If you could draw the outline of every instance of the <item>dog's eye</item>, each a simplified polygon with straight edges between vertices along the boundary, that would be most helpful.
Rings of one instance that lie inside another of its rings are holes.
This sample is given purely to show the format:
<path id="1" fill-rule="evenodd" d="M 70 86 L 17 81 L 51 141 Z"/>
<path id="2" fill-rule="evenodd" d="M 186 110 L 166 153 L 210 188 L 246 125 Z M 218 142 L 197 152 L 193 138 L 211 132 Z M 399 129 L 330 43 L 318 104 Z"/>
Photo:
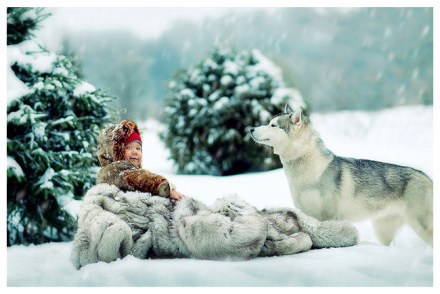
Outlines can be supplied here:
<path id="1" fill-rule="evenodd" d="M 274 124 L 272 124 L 271 127 L 278 127 Z"/>

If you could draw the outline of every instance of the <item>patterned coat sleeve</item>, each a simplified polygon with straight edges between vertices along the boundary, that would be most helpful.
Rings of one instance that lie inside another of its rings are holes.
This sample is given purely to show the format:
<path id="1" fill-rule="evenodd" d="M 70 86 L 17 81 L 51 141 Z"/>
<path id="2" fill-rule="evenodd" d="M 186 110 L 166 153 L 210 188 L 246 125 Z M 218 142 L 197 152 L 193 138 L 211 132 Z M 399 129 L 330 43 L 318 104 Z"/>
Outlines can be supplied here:
<path id="1" fill-rule="evenodd" d="M 127 183 L 123 176 L 123 172 L 127 170 L 135 170 L 137 169 L 134 165 L 127 161 L 123 160 L 124 161 L 118 161 L 108 164 L 104 167 L 98 172 L 97 177 L 96 183 L 99 184 L 104 183 L 114 185 L 120 189 L 126 191 L 135 191 L 135 189 Z"/>
<path id="2" fill-rule="evenodd" d="M 164 197 L 169 197 L 172 187 L 167 179 L 161 176 L 144 169 L 140 169 L 136 170 L 127 170 L 123 172 L 123 176 L 128 185 L 134 189 L 138 191 L 147 192 Z"/>

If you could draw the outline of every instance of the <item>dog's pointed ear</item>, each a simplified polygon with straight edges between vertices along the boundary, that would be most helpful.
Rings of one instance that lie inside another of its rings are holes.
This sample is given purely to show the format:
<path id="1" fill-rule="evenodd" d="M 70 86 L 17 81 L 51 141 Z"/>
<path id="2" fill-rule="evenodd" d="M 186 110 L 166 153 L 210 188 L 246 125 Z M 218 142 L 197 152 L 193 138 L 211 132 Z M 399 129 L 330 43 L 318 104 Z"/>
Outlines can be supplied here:
<path id="1" fill-rule="evenodd" d="M 293 110 L 287 102 L 284 109 L 284 113 L 293 113 Z"/>
<path id="2" fill-rule="evenodd" d="M 302 114 L 303 112 L 302 108 L 298 108 L 294 113 L 289 116 L 291 121 L 294 126 L 299 126 L 302 122 L 303 118 Z"/>

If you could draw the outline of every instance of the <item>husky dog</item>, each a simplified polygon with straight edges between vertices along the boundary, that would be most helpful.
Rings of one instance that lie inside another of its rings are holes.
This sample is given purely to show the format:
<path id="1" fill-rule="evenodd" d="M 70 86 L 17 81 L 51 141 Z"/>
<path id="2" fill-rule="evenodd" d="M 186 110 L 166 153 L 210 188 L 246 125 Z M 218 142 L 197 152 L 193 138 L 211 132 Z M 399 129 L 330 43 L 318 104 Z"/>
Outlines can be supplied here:
<path id="1" fill-rule="evenodd" d="M 375 233 L 380 242 L 385 245 L 389 245 L 400 228 L 406 223 L 428 244 L 432 247 L 433 243 L 433 184 L 431 179 L 420 171 L 407 167 L 386 163 L 368 160 L 339 157 L 326 148 L 318 133 L 313 127 L 308 117 L 304 116 L 301 108 L 296 111 L 283 113 L 272 119 L 267 125 L 250 129 L 251 136 L 256 142 L 273 147 L 274 153 L 279 155 L 289 182 L 290 190 L 295 206 L 307 214 L 319 220 L 338 220 L 359 221 L 367 219 L 372 220 Z"/>

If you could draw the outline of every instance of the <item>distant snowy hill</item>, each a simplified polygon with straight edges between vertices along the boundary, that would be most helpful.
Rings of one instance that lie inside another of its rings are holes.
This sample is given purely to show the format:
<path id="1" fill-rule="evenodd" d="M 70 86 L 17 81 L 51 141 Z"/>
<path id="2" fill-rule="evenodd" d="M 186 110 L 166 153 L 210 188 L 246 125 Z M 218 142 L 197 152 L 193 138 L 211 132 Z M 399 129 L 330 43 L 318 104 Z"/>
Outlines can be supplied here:
<path id="1" fill-rule="evenodd" d="M 212 261 L 188 259 L 168 259 L 140 260 L 130 256 L 109 264 L 102 262 L 86 266 L 77 272 L 69 260 L 72 243 L 54 243 L 35 246 L 14 246 L 7 249 L 7 286 L 246 286 L 433 286 L 433 250 L 428 246 L 407 226 L 402 229 L 390 247 L 380 245 L 375 237 L 370 222 L 356 223 L 360 233 L 361 241 L 359 245 L 347 248 L 314 250 L 289 256 L 262 258 L 242 262 Z M 411 166 L 433 177 L 433 108 L 425 106 L 401 107 L 374 112 L 351 111 L 312 115 L 311 119 L 327 146 L 337 155 L 372 159 Z M 283 169 L 266 172 L 224 177 L 177 175 L 171 161 L 167 160 L 168 154 L 156 134 L 164 127 L 153 120 L 142 124 L 143 140 L 148 151 L 144 153 L 143 166 L 172 180 L 180 191 L 189 196 L 211 205 L 216 198 L 232 194 L 236 194 L 258 208 L 293 206 Z M 68 209 L 74 214 L 78 213 L 80 202 L 71 201 Z"/>

